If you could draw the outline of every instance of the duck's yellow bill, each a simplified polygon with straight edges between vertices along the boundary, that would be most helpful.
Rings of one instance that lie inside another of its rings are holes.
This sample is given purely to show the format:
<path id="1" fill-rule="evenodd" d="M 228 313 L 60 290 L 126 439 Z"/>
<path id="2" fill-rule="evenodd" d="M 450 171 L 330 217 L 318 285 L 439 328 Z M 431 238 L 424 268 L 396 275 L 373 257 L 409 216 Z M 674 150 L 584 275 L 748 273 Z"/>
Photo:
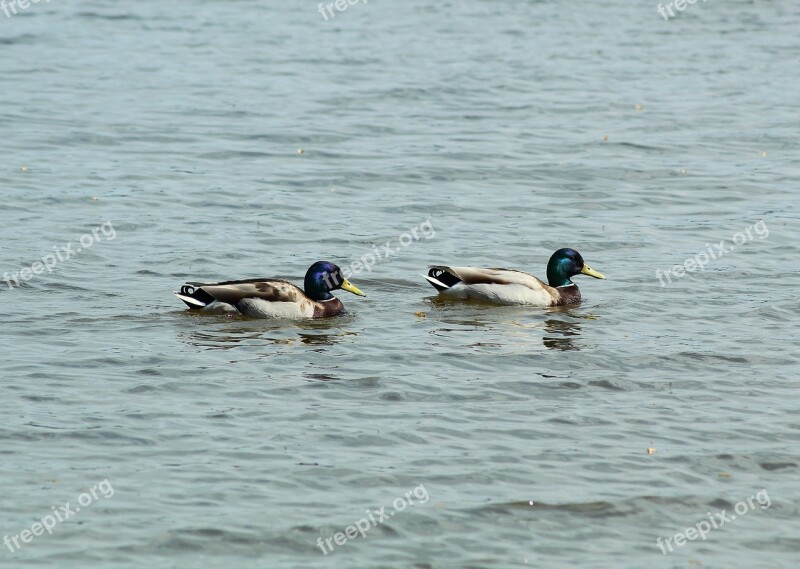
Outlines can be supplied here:
<path id="1" fill-rule="evenodd" d="M 601 273 L 591 268 L 588 265 L 584 265 L 581 271 L 582 274 L 598 279 L 606 279 L 606 277 Z"/>
<path id="2" fill-rule="evenodd" d="M 366 294 L 347 280 L 345 278 L 341 286 L 342 289 L 349 292 L 359 296 L 366 296 Z"/>

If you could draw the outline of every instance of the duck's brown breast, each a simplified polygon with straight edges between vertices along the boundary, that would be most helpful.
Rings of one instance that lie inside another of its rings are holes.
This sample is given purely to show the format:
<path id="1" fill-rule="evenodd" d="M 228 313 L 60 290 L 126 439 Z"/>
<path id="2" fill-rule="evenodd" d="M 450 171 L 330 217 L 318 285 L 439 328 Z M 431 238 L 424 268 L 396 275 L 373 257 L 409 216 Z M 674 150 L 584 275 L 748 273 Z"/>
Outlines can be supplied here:
<path id="1" fill-rule="evenodd" d="M 554 305 L 559 306 L 579 303 L 581 300 L 581 294 L 576 284 L 557 288 L 558 294 L 558 298 L 554 304 Z"/>
<path id="2" fill-rule="evenodd" d="M 334 298 L 326 301 L 318 301 L 314 303 L 314 311 L 313 318 L 324 318 L 334 316 L 340 314 L 345 309 L 342 303 L 338 298 Z"/>

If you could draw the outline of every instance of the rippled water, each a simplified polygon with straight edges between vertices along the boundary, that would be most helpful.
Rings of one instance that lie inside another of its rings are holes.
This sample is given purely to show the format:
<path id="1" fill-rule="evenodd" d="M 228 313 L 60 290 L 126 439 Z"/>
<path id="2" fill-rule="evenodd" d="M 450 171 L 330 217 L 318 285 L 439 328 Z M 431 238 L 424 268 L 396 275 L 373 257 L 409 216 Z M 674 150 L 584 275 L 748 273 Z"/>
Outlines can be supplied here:
<path id="1" fill-rule="evenodd" d="M 796 567 L 800 550 L 797 376 L 798 276 L 798 3 L 763 0 L 697 3 L 666 23 L 653 2 L 360 2 L 324 21 L 315 2 L 69 2 L 58 0 L 0 17 L 0 187 L 0 270 L 12 274 L 89 234 L 81 250 L 11 290 L 2 282 L 0 534 L 14 536 L 107 479 L 91 504 L 14 552 L 0 545 L 0 565 L 10 567 L 599 567 Z M 310 262 L 325 257 L 344 266 L 428 220 L 436 236 L 414 240 L 387 261 L 351 278 L 369 297 L 341 296 L 350 314 L 325 322 L 283 323 L 187 313 L 170 293 L 186 280 L 278 276 L 299 282 Z M 547 257 L 558 247 L 573 246 L 609 280 L 580 279 L 584 303 L 551 310 L 442 303 L 419 275 L 429 263 L 513 267 L 543 276 Z M 664 557 L 656 544 L 761 491 L 771 500 Z M 416 504 L 323 555 L 316 540 L 328 538 L 416 489 Z M 656 276 L 750 227 L 752 236 L 706 267 L 662 287 Z"/>

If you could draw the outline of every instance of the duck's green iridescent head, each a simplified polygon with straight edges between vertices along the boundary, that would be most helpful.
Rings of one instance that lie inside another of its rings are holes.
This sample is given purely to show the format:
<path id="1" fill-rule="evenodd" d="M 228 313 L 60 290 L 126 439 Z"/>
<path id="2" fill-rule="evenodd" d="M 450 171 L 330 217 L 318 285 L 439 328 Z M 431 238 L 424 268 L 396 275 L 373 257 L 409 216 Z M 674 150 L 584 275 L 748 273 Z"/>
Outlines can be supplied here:
<path id="1" fill-rule="evenodd" d="M 304 291 L 309 298 L 316 301 L 322 301 L 334 298 L 330 291 L 341 289 L 360 296 L 367 296 L 362 291 L 353 285 L 342 275 L 341 270 L 338 266 L 331 262 L 325 261 L 318 261 L 309 268 L 305 276 L 304 283 Z"/>
<path id="2" fill-rule="evenodd" d="M 575 250 L 568 248 L 564 248 L 556 251 L 551 257 L 547 266 L 547 276 L 549 285 L 555 287 L 572 285 L 571 277 L 579 274 L 583 274 L 600 279 L 605 279 L 604 275 L 585 264 L 581 255 Z"/>

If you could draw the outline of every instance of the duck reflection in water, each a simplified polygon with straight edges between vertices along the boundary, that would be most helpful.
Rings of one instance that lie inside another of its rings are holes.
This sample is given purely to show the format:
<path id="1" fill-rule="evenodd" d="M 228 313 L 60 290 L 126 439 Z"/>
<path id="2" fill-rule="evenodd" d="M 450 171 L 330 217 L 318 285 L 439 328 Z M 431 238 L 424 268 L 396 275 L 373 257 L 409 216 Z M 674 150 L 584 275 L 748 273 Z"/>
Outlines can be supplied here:
<path id="1" fill-rule="evenodd" d="M 328 325 L 319 325 L 315 323 L 291 323 L 286 326 L 264 326 L 264 320 L 241 320 L 238 326 L 231 326 L 227 323 L 218 329 L 208 328 L 186 332 L 180 334 L 182 340 L 191 345 L 208 349 L 232 349 L 243 345 L 264 343 L 279 346 L 308 346 L 319 349 L 337 344 L 346 336 L 359 335 L 355 332 L 343 329 L 339 326 Z"/>
<path id="2" fill-rule="evenodd" d="M 545 334 L 542 338 L 543 344 L 546 348 L 563 351 L 577 351 L 581 348 L 573 342 L 573 337 L 581 335 L 581 326 L 577 323 L 560 320 L 549 319 L 544 322 Z"/>
<path id="3" fill-rule="evenodd" d="M 560 313 L 569 318 L 571 320 L 563 320 L 551 318 L 544 321 L 545 334 L 542 338 L 543 344 L 546 348 L 564 351 L 577 351 L 581 349 L 579 342 L 574 341 L 582 334 L 582 324 L 579 320 L 598 320 L 597 316 L 590 314 L 579 314 L 572 310 L 572 307 L 560 307 L 548 311 L 553 315 Z"/>

